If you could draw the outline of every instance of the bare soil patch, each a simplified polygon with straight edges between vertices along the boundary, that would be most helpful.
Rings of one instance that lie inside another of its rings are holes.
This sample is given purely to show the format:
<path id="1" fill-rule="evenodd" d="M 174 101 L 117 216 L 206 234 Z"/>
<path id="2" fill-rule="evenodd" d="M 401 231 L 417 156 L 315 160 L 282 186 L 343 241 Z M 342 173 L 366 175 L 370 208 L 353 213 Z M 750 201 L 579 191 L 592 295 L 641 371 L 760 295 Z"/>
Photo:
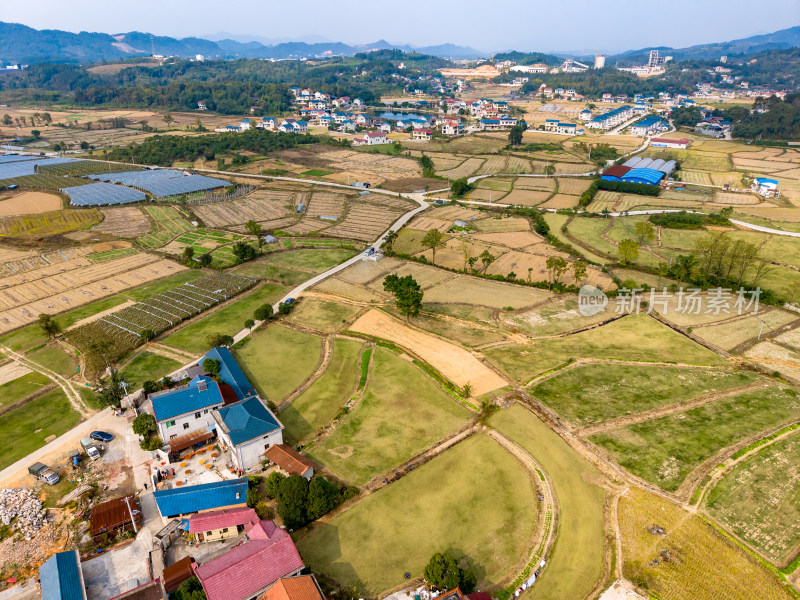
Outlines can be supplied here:
<path id="1" fill-rule="evenodd" d="M 0 201 L 0 216 L 12 216 L 30 214 L 36 214 L 58 210 L 62 208 L 62 200 L 58 195 L 42 192 L 24 192 L 5 200 Z"/>

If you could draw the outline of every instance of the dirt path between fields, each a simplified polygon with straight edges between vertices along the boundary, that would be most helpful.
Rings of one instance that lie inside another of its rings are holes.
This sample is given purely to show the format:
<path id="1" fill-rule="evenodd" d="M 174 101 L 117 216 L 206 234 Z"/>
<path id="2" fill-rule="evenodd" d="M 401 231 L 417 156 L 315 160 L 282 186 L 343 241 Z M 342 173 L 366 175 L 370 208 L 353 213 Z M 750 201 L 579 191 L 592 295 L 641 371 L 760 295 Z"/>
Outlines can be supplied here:
<path id="1" fill-rule="evenodd" d="M 276 408 L 276 413 L 279 413 L 291 404 L 291 402 L 308 389 L 327 369 L 331 361 L 333 354 L 333 347 L 332 336 L 325 336 L 322 340 L 323 342 L 321 355 L 316 367 L 312 373 L 301 383 L 299 387 L 282 401 Z"/>
<path id="2" fill-rule="evenodd" d="M 750 384 L 722 391 L 711 392 L 682 402 L 652 409 L 632 415 L 628 415 L 612 419 L 599 424 L 575 428 L 573 432 L 578 436 L 587 437 L 603 432 L 643 422 L 662 417 L 684 412 L 708 403 L 769 386 L 769 382 L 757 381 Z"/>
<path id="3" fill-rule="evenodd" d="M 360 318 L 351 326 L 351 330 L 389 340 L 407 348 L 437 369 L 446 377 L 460 387 L 469 382 L 472 387 L 472 396 L 478 396 L 508 385 L 507 381 L 467 350 L 434 335 L 411 328 L 380 310 L 372 309 Z"/>

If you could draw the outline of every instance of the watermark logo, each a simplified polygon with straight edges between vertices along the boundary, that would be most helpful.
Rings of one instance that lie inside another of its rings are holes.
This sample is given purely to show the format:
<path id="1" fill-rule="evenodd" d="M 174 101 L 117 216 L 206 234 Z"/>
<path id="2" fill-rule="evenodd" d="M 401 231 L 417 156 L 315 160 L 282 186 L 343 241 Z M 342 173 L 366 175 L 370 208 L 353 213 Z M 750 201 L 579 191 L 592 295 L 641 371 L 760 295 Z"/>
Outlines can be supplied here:
<path id="1" fill-rule="evenodd" d="M 697 288 L 680 288 L 674 293 L 663 290 L 636 288 L 620 288 L 616 293 L 614 312 L 621 315 L 645 313 L 649 314 L 654 310 L 666 315 L 671 311 L 687 315 L 709 314 L 714 315 L 742 315 L 748 312 L 758 314 L 761 289 L 747 290 L 741 288 L 735 291 L 729 288 L 717 287 L 703 291 Z M 609 303 L 609 299 L 603 291 L 591 285 L 583 285 L 578 293 L 578 309 L 582 316 L 590 317 L 605 311 Z"/>
<path id="2" fill-rule="evenodd" d="M 608 297 L 604 292 L 595 286 L 588 285 L 584 285 L 579 289 L 578 300 L 578 308 L 581 315 L 587 317 L 593 316 L 601 312 L 604 312 L 608 304 Z"/>

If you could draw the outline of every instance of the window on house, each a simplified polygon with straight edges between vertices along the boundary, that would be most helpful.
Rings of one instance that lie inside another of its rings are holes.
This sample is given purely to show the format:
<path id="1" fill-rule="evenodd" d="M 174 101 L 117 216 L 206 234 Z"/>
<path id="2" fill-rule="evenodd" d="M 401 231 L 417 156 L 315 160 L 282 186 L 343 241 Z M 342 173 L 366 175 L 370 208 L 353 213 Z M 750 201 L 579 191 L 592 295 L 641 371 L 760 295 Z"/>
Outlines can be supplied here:
<path id="1" fill-rule="evenodd" d="M 265 444 L 264 448 L 265 450 L 269 449 L 270 445 L 271 444 Z"/>
<path id="2" fill-rule="evenodd" d="M 210 409 L 205 409 L 203 412 L 203 414 L 208 414 L 209 410 Z"/>
<path id="3" fill-rule="evenodd" d="M 222 531 L 222 533 L 226 533 L 228 532 L 228 528 L 223 528 Z"/>
<path id="4" fill-rule="evenodd" d="M 189 424 L 188 423 L 184 423 L 183 425 L 183 429 L 187 429 L 189 428 Z"/>
<path id="5" fill-rule="evenodd" d="M 177 434 L 174 434 L 170 436 L 170 440 L 177 438 Z"/>
<path id="6" fill-rule="evenodd" d="M 166 427 L 171 427 L 175 425 L 175 420 L 170 420 L 166 422 Z"/>
<path id="7" fill-rule="evenodd" d="M 195 414 L 195 418 L 198 419 L 201 417 L 201 412 L 196 412 Z"/>

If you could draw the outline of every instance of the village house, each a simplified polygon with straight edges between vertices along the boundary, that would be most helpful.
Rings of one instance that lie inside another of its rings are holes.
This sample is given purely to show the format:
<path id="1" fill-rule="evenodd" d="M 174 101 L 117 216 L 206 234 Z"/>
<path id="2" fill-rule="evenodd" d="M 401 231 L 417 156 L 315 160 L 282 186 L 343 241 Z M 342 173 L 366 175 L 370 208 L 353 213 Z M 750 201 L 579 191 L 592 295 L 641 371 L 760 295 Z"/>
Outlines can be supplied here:
<path id="1" fill-rule="evenodd" d="M 178 487 L 154 491 L 153 496 L 164 524 L 172 518 L 190 515 L 218 509 L 246 508 L 248 478 L 239 478 L 232 480 L 227 480 L 190 486 Z"/>
<path id="2" fill-rule="evenodd" d="M 420 141 L 432 141 L 432 130 L 419 128 L 412 131 L 412 139 Z"/>
<path id="3" fill-rule="evenodd" d="M 214 510 L 192 515 L 188 521 L 188 533 L 194 536 L 196 541 L 202 543 L 206 542 L 219 541 L 238 536 L 244 532 L 245 528 L 257 523 L 259 519 L 254 509 L 245 507 L 229 509 Z"/>
<path id="4" fill-rule="evenodd" d="M 125 497 L 117 498 L 100 503 L 92 507 L 90 515 L 90 531 L 95 542 L 99 542 L 105 537 L 112 540 L 122 531 L 133 531 L 141 525 L 142 519 L 141 512 L 134 496 L 130 495 Z"/>
<path id="5" fill-rule="evenodd" d="M 383 131 L 372 131 L 364 133 L 362 137 L 354 138 L 352 141 L 352 145 L 357 146 L 386 144 L 392 142 Z"/>
<path id="6" fill-rule="evenodd" d="M 231 450 L 231 457 L 234 467 L 242 472 L 259 465 L 264 451 L 274 444 L 283 443 L 283 426 L 257 395 L 219 408 L 213 412 L 218 437 L 224 448 Z"/>
<path id="7" fill-rule="evenodd" d="M 367 126 L 370 124 L 371 120 L 369 115 L 365 114 L 361 113 L 363 114 L 358 114 L 355 118 L 355 123 L 360 126 Z"/>
<path id="8" fill-rule="evenodd" d="M 193 569 L 201 583 L 208 600 L 248 600 L 259 596 L 266 591 L 281 578 L 298 576 L 305 566 L 289 534 L 271 521 L 260 521 L 245 529 L 246 540 L 235 544 L 222 554 L 214 553 L 194 564 Z"/>
<path id="9" fill-rule="evenodd" d="M 293 577 L 286 577 L 279 580 L 262 595 L 258 600 L 326 600 L 314 576 L 310 574 Z"/>
<path id="10" fill-rule="evenodd" d="M 442 134 L 450 136 L 457 135 L 461 134 L 461 124 L 460 120 L 446 119 L 442 122 L 441 129 Z"/>
<path id="11" fill-rule="evenodd" d="M 184 386 L 156 393 L 150 395 L 154 416 L 156 420 L 159 436 L 165 443 L 182 435 L 199 430 L 205 430 L 215 424 L 211 411 L 224 405 L 223 394 L 219 384 L 211 378 L 204 376 L 197 376 Z"/>
<path id="12" fill-rule="evenodd" d="M 42 600 L 87 600 L 87 595 L 79 556 L 77 550 L 57 552 L 39 567 L 39 578 Z"/>
<path id="13" fill-rule="evenodd" d="M 309 482 L 314 473 L 314 465 L 311 461 L 289 446 L 282 444 L 276 444 L 267 449 L 264 455 L 266 459 L 277 466 L 278 470 L 286 476 L 297 475 L 306 478 Z"/>
<path id="14" fill-rule="evenodd" d="M 272 117 L 263 117 L 261 121 L 255 125 L 258 128 L 268 130 L 276 130 L 279 124 L 279 119 Z"/>

